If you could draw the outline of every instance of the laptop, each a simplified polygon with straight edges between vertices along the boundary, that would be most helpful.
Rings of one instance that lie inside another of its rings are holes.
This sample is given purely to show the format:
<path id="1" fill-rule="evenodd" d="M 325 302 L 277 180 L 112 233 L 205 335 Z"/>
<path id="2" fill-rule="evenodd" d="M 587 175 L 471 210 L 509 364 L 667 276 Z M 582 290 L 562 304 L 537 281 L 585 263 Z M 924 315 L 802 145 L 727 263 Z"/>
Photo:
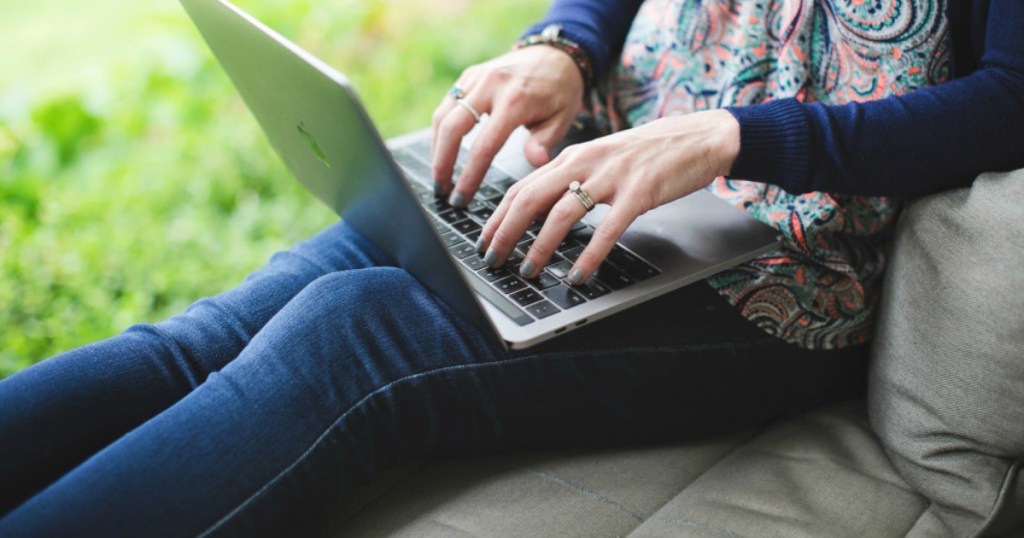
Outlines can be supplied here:
<path id="1" fill-rule="evenodd" d="M 519 130 L 499 153 L 474 199 L 465 209 L 455 209 L 432 193 L 429 128 L 384 142 L 346 77 L 225 0 L 180 0 L 186 10 L 290 171 L 307 189 L 457 312 L 511 349 L 528 347 L 717 273 L 777 247 L 777 234 L 772 228 L 703 190 L 644 214 L 633 223 L 593 277 L 578 287 L 566 283 L 568 269 L 608 210 L 600 205 L 577 224 L 537 279 L 520 278 L 516 266 L 541 224 L 535 223 L 520 242 L 516 252 L 502 268 L 488 268 L 473 248 L 481 227 L 508 187 L 533 169 L 523 156 L 524 132 Z M 460 151 L 459 163 L 466 162 L 469 136 Z"/>

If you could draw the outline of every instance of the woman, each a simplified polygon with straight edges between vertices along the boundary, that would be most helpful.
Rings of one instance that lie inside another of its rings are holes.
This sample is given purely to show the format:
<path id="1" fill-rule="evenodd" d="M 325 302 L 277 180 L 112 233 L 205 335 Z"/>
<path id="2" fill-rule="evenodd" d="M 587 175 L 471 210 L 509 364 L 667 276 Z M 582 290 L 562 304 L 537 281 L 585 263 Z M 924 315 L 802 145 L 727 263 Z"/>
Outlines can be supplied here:
<path id="1" fill-rule="evenodd" d="M 439 190 L 456 206 L 470 201 L 491 158 L 515 125 L 532 129 L 526 156 L 543 167 L 514 186 L 486 224 L 479 247 L 489 263 L 500 266 L 533 218 L 548 216 L 519 270 L 527 279 L 536 275 L 573 222 L 587 211 L 567 186 L 578 180 L 592 199 L 612 207 L 570 275 L 577 283 L 586 280 L 627 225 L 642 212 L 703 187 L 780 229 L 784 247 L 710 279 L 526 351 L 510 352 L 497 348 L 352 230 L 340 223 L 282 254 L 235 289 L 201 301 L 165 323 L 134 326 L 121 335 L 50 359 L 0 382 L 0 535 L 274 533 L 316 523 L 376 470 L 401 459 L 573 445 L 597 446 L 689 437 L 751 425 L 846 394 L 859 385 L 886 243 L 898 206 L 884 195 L 907 196 L 967 185 L 978 172 L 1024 166 L 1024 36 L 1024 4 L 1014 1 L 770 2 L 556 0 L 544 21 L 527 32 L 515 51 L 465 71 L 435 112 L 434 170 Z M 616 132 L 550 157 L 548 153 L 582 110 L 586 98 L 596 121 Z M 456 184 L 451 176 L 458 143 L 485 112 L 490 115 Z"/>

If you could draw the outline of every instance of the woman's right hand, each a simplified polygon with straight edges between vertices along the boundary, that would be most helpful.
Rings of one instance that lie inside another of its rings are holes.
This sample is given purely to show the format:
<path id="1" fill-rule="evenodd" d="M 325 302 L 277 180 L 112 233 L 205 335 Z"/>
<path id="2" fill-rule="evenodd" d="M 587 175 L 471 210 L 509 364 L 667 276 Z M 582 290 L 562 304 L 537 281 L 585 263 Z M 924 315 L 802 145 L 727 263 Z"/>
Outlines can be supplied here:
<path id="1" fill-rule="evenodd" d="M 465 206 L 472 199 L 493 159 L 515 128 L 524 124 L 531 132 L 525 150 L 526 157 L 533 166 L 542 166 L 550 160 L 549 150 L 563 138 L 582 109 L 584 84 L 582 74 L 568 54 L 548 45 L 535 45 L 512 51 L 490 61 L 467 68 L 455 83 L 464 93 L 464 101 L 477 112 L 490 115 L 472 144 L 467 163 L 453 188 L 453 170 L 462 138 L 475 126 L 476 121 L 471 113 L 450 96 L 446 96 L 433 114 L 432 158 L 436 192 L 450 193 L 449 200 L 453 206 Z"/>

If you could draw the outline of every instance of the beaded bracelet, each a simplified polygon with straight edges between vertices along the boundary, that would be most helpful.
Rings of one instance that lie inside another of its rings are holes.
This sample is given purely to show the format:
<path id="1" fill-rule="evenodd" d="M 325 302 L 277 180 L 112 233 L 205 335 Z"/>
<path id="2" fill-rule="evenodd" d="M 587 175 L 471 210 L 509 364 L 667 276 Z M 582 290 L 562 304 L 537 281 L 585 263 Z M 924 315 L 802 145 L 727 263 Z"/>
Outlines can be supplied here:
<path id="1" fill-rule="evenodd" d="M 589 88 L 593 77 L 593 70 L 590 59 L 585 50 L 577 43 L 562 36 L 562 26 L 557 24 L 550 24 L 544 28 L 540 34 L 528 36 L 520 40 L 514 45 L 513 50 L 517 50 L 523 48 L 536 45 L 547 45 L 558 49 L 569 55 L 581 73 L 584 84 L 584 91 Z"/>

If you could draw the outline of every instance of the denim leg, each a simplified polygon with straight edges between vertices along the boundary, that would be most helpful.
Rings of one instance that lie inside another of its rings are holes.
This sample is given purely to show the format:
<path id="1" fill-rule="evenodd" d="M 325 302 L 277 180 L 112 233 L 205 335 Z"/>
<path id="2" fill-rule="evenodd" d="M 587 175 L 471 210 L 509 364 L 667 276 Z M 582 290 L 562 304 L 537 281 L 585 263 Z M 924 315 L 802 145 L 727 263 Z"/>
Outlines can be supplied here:
<path id="1" fill-rule="evenodd" d="M 360 236 L 339 222 L 287 252 L 275 254 L 267 266 L 249 276 L 240 286 L 227 292 L 198 301 L 181 314 L 161 323 L 134 325 L 121 335 L 61 354 L 0 381 L 0 485 L 0 515 L 10 509 L 112 441 L 173 404 L 238 355 L 267 321 L 308 284 L 324 274 L 386 263 L 383 256 Z"/>
<path id="2" fill-rule="evenodd" d="M 863 363 L 862 350 L 834 353 L 805 352 L 759 333 L 705 286 L 677 293 L 527 351 L 511 353 L 497 348 L 400 269 L 374 268 L 327 275 L 307 286 L 260 331 L 237 358 L 180 401 L 103 450 L 0 520 L 0 535 L 90 533 L 97 535 L 290 534 L 300 526 L 315 525 L 378 469 L 411 457 L 474 454 L 539 447 L 615 445 L 694 436 L 750 425 L 835 395 L 836 387 L 859 377 Z"/>

